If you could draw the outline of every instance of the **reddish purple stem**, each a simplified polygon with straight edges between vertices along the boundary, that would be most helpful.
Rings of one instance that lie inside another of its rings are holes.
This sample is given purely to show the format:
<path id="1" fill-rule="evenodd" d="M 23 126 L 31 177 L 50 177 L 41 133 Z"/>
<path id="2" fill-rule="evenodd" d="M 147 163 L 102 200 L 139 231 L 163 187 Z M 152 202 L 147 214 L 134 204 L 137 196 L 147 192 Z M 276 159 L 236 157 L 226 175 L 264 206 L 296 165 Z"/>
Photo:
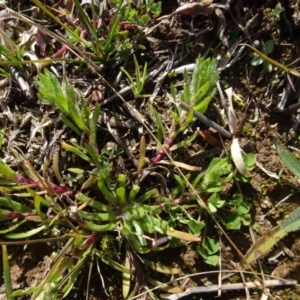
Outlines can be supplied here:
<path id="1" fill-rule="evenodd" d="M 18 174 L 19 175 L 15 175 L 15 179 L 20 183 L 27 184 L 31 184 L 35 186 L 33 187 L 39 188 L 43 188 L 43 186 L 39 181 L 28 178 Z M 60 186 L 56 184 L 52 183 L 49 183 L 49 184 L 53 191 L 54 191 L 59 194 L 63 194 L 69 192 L 71 190 L 64 186 Z"/>
<path id="2" fill-rule="evenodd" d="M 151 167 L 155 167 L 166 155 L 166 151 L 168 151 L 168 150 L 172 144 L 173 144 L 174 140 L 173 138 L 169 138 L 162 146 L 162 147 L 158 152 L 156 156 L 152 161 L 151 163 Z"/>
<path id="3" fill-rule="evenodd" d="M 91 245 L 96 243 L 98 239 L 102 236 L 103 233 L 102 232 L 92 233 L 89 237 L 88 236 L 85 240 L 80 246 L 80 249 L 85 249 L 89 247 Z"/>

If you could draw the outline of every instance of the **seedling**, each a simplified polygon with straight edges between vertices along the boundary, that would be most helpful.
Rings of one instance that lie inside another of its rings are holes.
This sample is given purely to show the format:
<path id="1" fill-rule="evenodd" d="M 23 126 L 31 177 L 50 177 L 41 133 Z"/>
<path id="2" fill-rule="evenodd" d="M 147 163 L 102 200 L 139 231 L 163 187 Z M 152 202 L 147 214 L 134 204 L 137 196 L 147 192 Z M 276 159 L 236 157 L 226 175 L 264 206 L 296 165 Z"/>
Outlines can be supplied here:
<path id="1" fill-rule="evenodd" d="M 121 68 L 122 72 L 127 76 L 127 80 L 131 87 L 134 94 L 136 98 L 139 98 L 149 96 L 141 94 L 143 90 L 145 84 L 147 73 L 147 61 L 145 64 L 143 70 L 143 72 L 140 71 L 140 67 L 138 63 L 135 55 L 133 55 L 133 59 L 135 67 L 135 72 L 136 76 L 135 81 L 129 73 L 128 71 L 127 71 L 123 68 Z"/>
<path id="2" fill-rule="evenodd" d="M 218 79 L 218 74 L 216 70 L 216 60 L 206 59 L 199 57 L 196 62 L 195 68 L 191 80 L 186 70 L 184 73 L 184 90 L 177 96 L 174 87 L 171 86 L 171 91 L 174 103 L 177 109 L 173 112 L 172 117 L 173 124 L 169 131 L 170 132 L 168 137 L 164 137 L 164 143 L 161 149 L 159 149 L 156 157 L 152 161 L 152 166 L 156 166 L 165 156 L 165 151 L 172 151 L 181 147 L 187 147 L 197 136 L 197 132 L 175 145 L 173 145 L 176 138 L 188 128 L 195 119 L 193 115 L 194 111 L 204 113 L 206 110 L 216 91 L 215 86 Z M 187 112 L 181 109 L 177 104 L 181 101 L 194 108 Z M 162 128 L 162 123 L 155 113 L 158 125 L 158 132 L 160 136 L 166 130 Z"/>
<path id="3" fill-rule="evenodd" d="M 272 64 L 271 64 L 268 62 L 263 60 L 258 54 L 254 53 L 252 53 L 253 58 L 251 61 L 251 65 L 254 66 L 258 66 L 264 63 L 267 70 L 270 72 L 273 70 Z M 263 43 L 262 50 L 261 50 L 263 54 L 267 56 L 271 53 L 272 53 L 274 48 L 274 44 L 272 40 L 269 40 L 265 43 Z"/>

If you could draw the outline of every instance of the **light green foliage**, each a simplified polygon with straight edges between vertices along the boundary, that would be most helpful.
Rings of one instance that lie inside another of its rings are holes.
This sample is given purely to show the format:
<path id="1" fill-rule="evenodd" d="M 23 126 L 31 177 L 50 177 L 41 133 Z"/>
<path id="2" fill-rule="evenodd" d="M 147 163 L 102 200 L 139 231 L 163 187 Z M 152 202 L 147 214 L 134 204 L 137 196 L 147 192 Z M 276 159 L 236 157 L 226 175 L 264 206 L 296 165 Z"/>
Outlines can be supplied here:
<path id="1" fill-rule="evenodd" d="M 171 84 L 170 88 L 172 97 L 176 103 L 179 100 L 186 103 L 192 107 L 194 111 L 197 111 L 204 114 L 216 91 L 216 83 L 218 79 L 218 73 L 216 69 L 216 65 L 217 63 L 215 59 L 205 59 L 199 56 L 196 61 L 195 68 L 191 79 L 186 70 L 184 73 L 184 87 L 182 92 L 177 96 L 175 89 Z M 192 123 L 195 120 L 192 109 L 188 112 L 184 111 L 180 108 L 176 107 L 177 111 L 170 115 L 172 116 L 173 123 L 178 129 L 171 134 L 171 139 L 175 139 L 178 135 L 186 130 Z M 183 140 L 179 143 L 173 146 L 176 149 L 187 146 L 198 136 L 195 134 Z"/>
<path id="2" fill-rule="evenodd" d="M 216 213 L 218 208 L 222 208 L 224 206 L 225 202 L 225 201 L 220 198 L 219 194 L 215 193 L 213 194 L 212 194 L 208 200 L 208 206 L 211 213 Z"/>
<path id="3" fill-rule="evenodd" d="M 55 107 L 61 111 L 67 119 L 63 117 L 63 121 L 73 129 L 77 133 L 80 135 L 80 131 L 84 132 L 88 132 L 92 133 L 92 144 L 95 144 L 95 140 L 96 130 L 97 123 L 100 112 L 100 107 L 96 104 L 94 112 L 91 112 L 84 103 L 82 96 L 77 96 L 74 89 L 68 82 L 66 78 L 63 79 L 63 83 L 61 84 L 53 73 L 45 69 L 44 74 L 41 73 L 36 81 L 38 88 L 38 96 L 39 100 L 43 102 L 51 105 Z"/>
<path id="4" fill-rule="evenodd" d="M 183 91 L 180 95 L 179 98 L 184 102 L 191 106 L 197 111 L 201 113 L 205 112 L 216 91 L 215 85 L 218 79 L 218 73 L 216 69 L 217 61 L 214 59 L 205 59 L 199 56 L 196 61 L 195 68 L 191 80 L 185 70 L 184 77 L 184 87 Z"/>
<path id="5" fill-rule="evenodd" d="M 278 141 L 276 144 L 276 148 L 281 159 L 283 163 L 293 174 L 299 178 L 300 178 L 300 164 L 299 162 L 293 154 L 282 146 Z"/>
<path id="6" fill-rule="evenodd" d="M 78 28 L 73 29 L 70 25 L 68 28 L 69 30 L 66 31 L 67 36 L 69 37 L 69 41 L 74 44 L 76 44 L 78 42 L 78 38 L 80 35 L 80 29 Z"/>
<path id="7" fill-rule="evenodd" d="M 147 96 L 148 95 L 143 95 L 141 94 L 143 90 L 146 81 L 147 71 L 147 61 L 145 64 L 143 70 L 143 72 L 141 72 L 140 67 L 138 63 L 135 55 L 134 54 L 133 59 L 135 67 L 135 72 L 136 76 L 135 81 L 132 77 L 129 73 L 129 72 L 122 68 L 121 69 L 127 77 L 128 82 L 130 85 L 135 96 L 136 97 L 138 98 Z"/>
<path id="8" fill-rule="evenodd" d="M 199 190 L 200 195 L 207 198 L 207 205 L 210 212 L 220 219 L 227 229 L 234 230 L 240 229 L 242 225 L 247 226 L 251 223 L 250 207 L 244 200 L 242 195 L 238 194 L 234 195 L 231 201 L 222 200 L 219 194 L 227 183 L 232 180 L 235 172 L 232 171 L 232 165 L 227 157 L 222 159 L 216 158 L 213 159 L 204 174 L 201 174 L 196 177 L 193 183 L 193 187 L 197 190 Z M 250 169 L 255 163 L 255 155 L 247 155 L 247 160 Z M 224 212 L 226 212 L 226 218 L 222 217 Z"/>
<path id="9" fill-rule="evenodd" d="M 227 217 L 227 220 L 223 222 L 225 225 L 227 229 L 234 230 L 239 230 L 241 227 L 241 225 L 247 226 L 250 225 L 251 221 L 251 216 L 249 212 L 250 211 L 250 207 L 244 200 L 242 195 L 240 194 L 235 194 L 232 199 L 229 203 L 229 207 L 231 211 Z"/>
<path id="10" fill-rule="evenodd" d="M 214 158 L 211 162 L 208 168 L 205 173 L 204 177 L 201 184 L 201 189 L 206 192 L 210 193 L 219 192 L 221 191 L 225 183 L 229 181 L 230 177 L 224 179 L 223 176 L 228 175 L 230 174 L 232 170 L 232 166 L 227 157 L 225 158 L 220 159 L 218 158 Z"/>
<path id="11" fill-rule="evenodd" d="M 154 107 L 154 106 L 150 105 L 148 106 L 150 110 L 154 116 L 156 121 L 157 127 L 157 132 L 156 136 L 160 144 L 162 141 L 165 137 L 165 130 L 164 125 L 162 121 L 162 119 L 160 115 Z"/>
<path id="12" fill-rule="evenodd" d="M 134 23 L 140 26 L 146 26 L 150 19 L 151 19 L 152 15 L 159 16 L 161 12 L 161 6 L 162 2 L 160 1 L 149 0 L 146 0 L 142 1 L 138 1 L 140 2 L 132 1 L 127 1 L 130 3 L 127 3 L 124 13 L 124 17 L 126 21 Z"/>
<path id="13" fill-rule="evenodd" d="M 215 266 L 219 261 L 219 257 L 216 253 L 220 251 L 220 246 L 219 242 L 214 239 L 212 239 L 208 238 L 202 245 L 197 247 L 197 250 L 198 252 L 202 257 L 207 264 Z"/>
<path id="14" fill-rule="evenodd" d="M 279 21 L 280 20 L 280 16 L 281 14 L 284 10 L 284 8 L 279 4 L 277 4 L 274 9 L 267 8 L 266 10 L 268 11 L 268 17 L 270 21 L 275 22 Z"/>

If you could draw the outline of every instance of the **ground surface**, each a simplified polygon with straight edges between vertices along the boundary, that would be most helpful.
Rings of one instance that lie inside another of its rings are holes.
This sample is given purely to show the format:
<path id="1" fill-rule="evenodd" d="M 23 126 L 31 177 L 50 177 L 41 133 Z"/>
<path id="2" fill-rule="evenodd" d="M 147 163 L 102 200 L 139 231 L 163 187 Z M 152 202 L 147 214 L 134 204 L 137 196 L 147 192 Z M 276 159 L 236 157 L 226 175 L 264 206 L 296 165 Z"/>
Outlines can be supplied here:
<path id="1" fill-rule="evenodd" d="M 246 102 L 253 100 L 246 113 L 246 121 L 240 135 L 240 145 L 246 153 L 253 153 L 266 170 L 278 174 L 282 172 L 281 177 L 278 181 L 256 167 L 253 171 L 251 181 L 240 185 L 241 192 L 251 205 L 252 229 L 256 238 L 266 233 L 299 206 L 299 194 L 294 195 L 267 216 L 263 225 L 258 224 L 260 216 L 265 214 L 281 200 L 299 189 L 299 182 L 283 165 L 274 147 L 274 136 L 283 144 L 299 147 L 298 133 L 291 130 L 296 120 L 296 113 L 279 113 L 276 106 L 287 83 L 286 74 L 274 67 L 271 72 L 267 72 L 265 63 L 255 67 L 250 64 L 250 51 L 246 48 L 240 59 L 233 65 L 220 72 L 220 83 L 223 89 L 230 87 Z M 243 43 L 253 44 L 256 40 L 263 42 L 270 40 L 274 41 L 274 50 L 268 55 L 283 64 L 298 68 L 300 21 L 298 1 L 289 0 L 279 2 L 284 9 L 280 16 L 271 15 L 278 1 L 257 1 L 231 1 L 230 12 L 219 8 L 224 12 L 225 28 L 222 18 L 213 13 L 209 15 L 177 15 L 161 21 L 151 21 L 151 32 L 144 38 L 145 50 L 137 52 L 138 59 L 149 63 L 162 53 L 167 56 L 178 47 L 179 51 L 183 51 L 183 59 L 179 65 L 193 63 L 199 54 L 207 57 L 220 55 L 224 57 L 227 50 L 238 38 Z M 53 250 L 49 245 L 30 245 L 14 247 L 10 262 L 13 287 L 22 288 L 36 285 L 44 278 L 51 265 L 51 254 Z M 277 277 L 293 279 L 300 283 L 300 262 L 299 233 L 295 232 L 283 239 L 278 246 L 262 258 L 262 268 L 266 274 L 271 274 Z M 203 263 L 192 243 L 180 247 L 146 255 L 147 259 L 157 260 L 167 265 L 180 266 L 183 275 L 218 270 Z M 99 278 L 95 276 L 91 279 L 90 299 L 121 299 L 120 293 L 121 279 L 118 272 L 112 280 L 110 267 L 104 266 L 101 272 L 109 289 L 107 297 L 99 286 Z M 18 89 L 11 94 L 7 102 L 12 112 L 21 120 L 29 109 L 36 109 L 36 103 L 29 103 Z M 153 103 L 163 116 L 163 122 L 169 123 L 169 104 L 165 93 L 169 88 L 169 80 L 167 77 Z M 252 244 L 248 226 L 239 231 L 232 231 L 228 233 L 232 240 L 244 255 Z M 74 70 L 67 70 L 74 73 L 70 77 L 75 86 L 84 92 L 87 86 L 93 84 L 93 75 L 87 70 Z M 178 161 L 182 160 L 191 164 L 197 160 L 193 157 L 191 160 L 183 159 L 205 149 L 213 149 L 204 141 L 199 139 L 193 146 L 185 151 L 178 151 L 173 158 Z M 225 238 L 221 236 L 222 244 L 222 269 L 232 269 L 231 261 L 239 261 L 235 251 Z M 278 299 L 300 299 L 300 286 L 285 288 L 272 288 L 269 293 Z M 203 285 L 209 283 L 218 284 L 218 273 L 207 274 L 191 278 L 187 286 Z M 124 98 L 151 120 L 144 101 L 140 99 L 136 100 L 130 94 Z M 163 1 L 161 16 L 170 14 L 178 8 L 178 1 Z M 293 254 L 281 256 L 275 264 L 269 264 L 268 259 L 281 247 L 286 247 Z M 222 293 L 221 299 L 246 299 L 244 290 Z M 108 82 L 113 82 L 117 72 L 108 66 L 102 73 Z M 106 99 L 112 92 L 102 82 L 95 84 Z M 86 283 L 80 282 L 77 289 L 68 299 L 83 299 L 81 288 Z M 235 192 L 236 186 L 231 184 L 222 193 L 224 199 L 228 199 Z M 23 146 L 27 137 L 26 132 L 29 128 L 25 126 L 19 137 L 19 147 Z M 194 295 L 187 299 L 214 299 L 216 292 L 208 295 Z M 246 105 L 235 105 L 237 115 L 242 116 L 245 112 Z M 113 112 L 121 102 L 115 102 L 104 107 Z M 241 282 L 237 274 L 224 281 L 227 282 Z M 120 130 L 119 134 L 128 143 L 127 130 Z M 210 108 L 207 115 L 216 121 L 216 112 Z M 259 292 L 250 291 L 251 299 L 260 299 Z M 152 93 L 154 84 L 150 82 L 146 87 L 146 93 Z M 40 151 L 32 149 L 33 153 L 28 153 L 27 159 L 32 159 Z M 205 169 L 207 161 L 203 158 L 198 161 L 199 166 Z M 216 110 L 220 107 L 218 103 L 220 97 L 217 93 L 215 98 Z M 168 281 L 167 277 L 157 276 L 157 281 Z M 103 144 L 109 141 L 109 134 L 104 134 Z M 125 158 L 125 164 L 128 172 L 133 171 Z M 182 78 L 178 78 L 176 85 L 180 87 Z M 258 266 L 254 263 L 253 268 L 260 273 Z M 203 126 L 200 122 L 192 127 Z M 5 299 L 4 294 L 0 294 L 0 299 Z M 12 125 L 6 120 L 8 129 Z M 10 7 L 16 10 L 15 3 Z M 208 28 L 208 32 L 200 33 Z M 133 133 L 133 140 L 137 136 Z M 232 56 L 236 55 L 237 49 Z"/>

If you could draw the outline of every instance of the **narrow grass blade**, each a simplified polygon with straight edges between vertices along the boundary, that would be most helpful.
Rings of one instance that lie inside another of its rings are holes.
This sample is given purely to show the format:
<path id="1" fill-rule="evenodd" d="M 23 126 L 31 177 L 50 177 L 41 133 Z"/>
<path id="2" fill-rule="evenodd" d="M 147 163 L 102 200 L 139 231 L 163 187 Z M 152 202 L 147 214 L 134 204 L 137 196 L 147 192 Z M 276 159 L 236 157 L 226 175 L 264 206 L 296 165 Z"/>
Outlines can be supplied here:
<path id="1" fill-rule="evenodd" d="M 146 143 L 144 135 L 142 135 L 140 142 L 140 153 L 138 162 L 137 171 L 138 174 L 141 174 L 143 166 L 145 165 L 145 161 L 146 147 Z"/>
<path id="2" fill-rule="evenodd" d="M 10 269 L 8 255 L 7 249 L 6 245 L 2 245 L 2 257 L 4 273 L 5 291 L 6 295 L 6 299 L 11 300 L 15 298 L 13 297 L 12 296 L 12 287 Z"/>
<path id="3" fill-rule="evenodd" d="M 61 119 L 62 119 L 62 121 L 66 124 L 64 125 L 68 125 L 66 126 L 70 128 L 79 136 L 81 136 L 81 132 L 75 124 L 71 121 L 64 115 L 63 115 Z"/>
<path id="4" fill-rule="evenodd" d="M 148 106 L 150 110 L 153 114 L 155 116 L 157 127 L 157 138 L 160 143 L 162 142 L 162 140 L 165 136 L 165 129 L 160 115 L 157 111 L 153 106 L 149 104 Z"/>
<path id="5" fill-rule="evenodd" d="M 71 152 L 75 154 L 79 157 L 86 161 L 91 163 L 91 159 L 79 149 L 75 147 L 64 142 L 61 143 L 62 148 L 66 150 L 67 151 Z"/>
<path id="6" fill-rule="evenodd" d="M 45 225 L 43 225 L 39 227 L 28 231 L 26 232 L 17 233 L 13 233 L 6 235 L 6 238 L 15 239 L 22 239 L 30 237 L 42 231 L 48 227 Z"/>

